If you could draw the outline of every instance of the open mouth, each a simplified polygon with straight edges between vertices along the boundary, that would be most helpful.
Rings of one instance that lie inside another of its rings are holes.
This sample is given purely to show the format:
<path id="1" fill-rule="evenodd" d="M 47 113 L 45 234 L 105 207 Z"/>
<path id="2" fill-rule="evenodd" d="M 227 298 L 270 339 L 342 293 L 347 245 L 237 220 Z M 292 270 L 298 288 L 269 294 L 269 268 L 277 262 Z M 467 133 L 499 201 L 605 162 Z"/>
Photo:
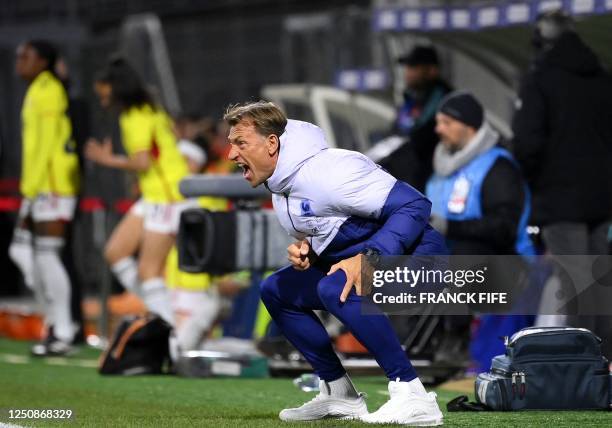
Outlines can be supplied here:
<path id="1" fill-rule="evenodd" d="M 252 171 L 249 166 L 243 163 L 239 163 L 237 164 L 242 170 L 243 176 L 246 180 L 250 181 L 252 177 Z"/>

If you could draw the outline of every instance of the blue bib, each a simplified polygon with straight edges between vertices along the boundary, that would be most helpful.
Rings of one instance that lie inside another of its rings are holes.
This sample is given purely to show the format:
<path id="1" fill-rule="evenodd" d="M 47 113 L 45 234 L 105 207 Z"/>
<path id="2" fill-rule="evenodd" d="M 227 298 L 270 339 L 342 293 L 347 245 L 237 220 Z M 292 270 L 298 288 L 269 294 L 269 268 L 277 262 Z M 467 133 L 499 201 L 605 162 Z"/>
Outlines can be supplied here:
<path id="1" fill-rule="evenodd" d="M 478 156 L 452 174 L 446 177 L 435 174 L 429 180 L 426 187 L 426 194 L 432 203 L 432 213 L 447 219 L 458 221 L 478 219 L 483 217 L 481 199 L 482 185 L 486 176 L 498 158 L 503 157 L 516 164 L 512 156 L 507 150 L 498 147 L 494 147 Z M 535 255 L 535 249 L 527 233 L 527 226 L 530 210 L 530 192 L 524 184 L 525 201 L 517 232 L 517 241 L 514 247 L 518 254 L 525 255 Z"/>

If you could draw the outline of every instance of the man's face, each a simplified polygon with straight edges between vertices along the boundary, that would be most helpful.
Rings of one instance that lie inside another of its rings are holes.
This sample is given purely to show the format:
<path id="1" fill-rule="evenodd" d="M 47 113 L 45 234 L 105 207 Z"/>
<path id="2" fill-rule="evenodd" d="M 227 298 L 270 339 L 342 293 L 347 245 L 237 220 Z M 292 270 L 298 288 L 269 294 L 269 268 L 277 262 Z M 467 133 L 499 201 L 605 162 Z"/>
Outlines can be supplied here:
<path id="1" fill-rule="evenodd" d="M 17 49 L 16 53 L 15 72 L 21 78 L 27 81 L 31 81 L 41 72 L 47 67 L 47 61 L 39 56 L 35 49 L 26 44 L 22 44 Z"/>
<path id="2" fill-rule="evenodd" d="M 417 90 L 424 88 L 427 84 L 438 76 L 438 66 L 421 64 L 422 65 L 405 65 L 405 82 L 408 89 Z"/>
<path id="3" fill-rule="evenodd" d="M 112 87 L 110 83 L 99 81 L 94 82 L 94 90 L 99 100 L 100 104 L 102 108 L 109 108 L 112 103 Z"/>
<path id="4" fill-rule="evenodd" d="M 275 135 L 264 136 L 258 133 L 255 127 L 250 120 L 244 119 L 237 124 L 231 127 L 229 131 L 228 140 L 231 145 L 231 149 L 228 155 L 228 159 L 236 163 L 243 171 L 244 178 L 250 183 L 252 187 L 256 187 L 266 181 L 273 173 L 277 163 L 279 144 L 278 137 Z"/>
<path id="5" fill-rule="evenodd" d="M 447 148 L 452 151 L 458 150 L 465 146 L 476 132 L 472 128 L 457 120 L 443 113 L 437 113 L 436 118 L 436 133 L 439 135 L 441 143 Z"/>

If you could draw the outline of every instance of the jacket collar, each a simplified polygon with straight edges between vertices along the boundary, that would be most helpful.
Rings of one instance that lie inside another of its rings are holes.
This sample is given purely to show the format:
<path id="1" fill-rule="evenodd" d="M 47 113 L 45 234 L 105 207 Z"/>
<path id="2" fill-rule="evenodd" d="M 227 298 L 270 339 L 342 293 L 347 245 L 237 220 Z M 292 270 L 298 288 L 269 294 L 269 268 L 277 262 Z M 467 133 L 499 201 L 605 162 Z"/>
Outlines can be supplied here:
<path id="1" fill-rule="evenodd" d="M 323 150 L 328 148 L 322 129 L 313 124 L 306 122 L 294 120 L 288 120 L 285 130 L 280 137 L 280 141 L 279 154 L 274 172 L 268 179 L 265 184 L 268 189 L 274 193 L 290 193 L 296 174 L 305 162 Z"/>

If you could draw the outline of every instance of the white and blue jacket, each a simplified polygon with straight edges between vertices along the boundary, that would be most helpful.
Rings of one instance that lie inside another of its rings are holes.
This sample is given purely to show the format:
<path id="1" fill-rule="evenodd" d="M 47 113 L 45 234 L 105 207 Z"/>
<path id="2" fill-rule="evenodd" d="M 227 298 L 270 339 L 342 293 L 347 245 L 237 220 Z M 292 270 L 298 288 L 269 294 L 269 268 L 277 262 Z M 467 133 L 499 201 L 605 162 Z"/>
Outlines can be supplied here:
<path id="1" fill-rule="evenodd" d="M 367 248 L 378 250 L 382 255 L 419 254 L 423 255 L 448 254 L 443 238 L 428 223 L 432 204 L 422 194 L 407 184 L 397 180 L 365 156 L 355 151 L 328 148 L 322 129 L 310 123 L 290 119 L 280 139 L 280 151 L 274 174 L 266 181 L 266 186 L 273 194 L 272 199 L 274 208 L 281 224 L 288 233 L 297 239 L 309 239 L 312 248 L 322 261 L 332 263 L 357 254 Z"/>

